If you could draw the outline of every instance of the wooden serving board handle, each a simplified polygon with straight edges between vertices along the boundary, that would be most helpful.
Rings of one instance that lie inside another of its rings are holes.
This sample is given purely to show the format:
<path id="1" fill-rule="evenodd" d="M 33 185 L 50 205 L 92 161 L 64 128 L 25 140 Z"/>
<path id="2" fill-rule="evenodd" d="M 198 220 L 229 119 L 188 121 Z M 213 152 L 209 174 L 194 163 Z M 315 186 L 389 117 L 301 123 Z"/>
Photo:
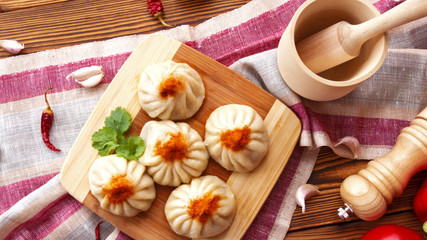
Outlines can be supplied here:
<path id="1" fill-rule="evenodd" d="M 342 184 L 340 190 L 341 196 L 345 203 L 347 203 L 358 217 L 367 221 L 371 221 L 379 219 L 385 212 L 388 204 L 392 202 L 393 198 L 399 196 L 407 185 L 411 177 L 418 172 L 427 168 L 427 107 L 411 122 L 410 126 L 403 129 L 398 137 L 395 145 L 389 153 L 381 157 L 369 162 L 367 168 L 359 171 L 356 175 L 352 175 L 345 179 Z"/>

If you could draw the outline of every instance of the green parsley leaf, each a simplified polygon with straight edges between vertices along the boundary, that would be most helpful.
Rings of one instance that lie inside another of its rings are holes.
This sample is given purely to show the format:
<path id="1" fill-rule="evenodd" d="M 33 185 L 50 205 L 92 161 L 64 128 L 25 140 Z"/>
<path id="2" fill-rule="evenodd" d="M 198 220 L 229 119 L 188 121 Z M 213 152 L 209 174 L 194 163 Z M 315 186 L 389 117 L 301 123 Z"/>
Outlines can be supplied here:
<path id="1" fill-rule="evenodd" d="M 123 108 L 121 107 L 117 107 L 116 109 L 111 112 L 110 116 L 108 116 L 105 120 L 105 126 L 106 126 L 117 131 L 118 135 L 122 135 L 130 128 L 132 121 L 131 115 Z"/>
<path id="2" fill-rule="evenodd" d="M 125 145 L 119 145 L 116 150 L 117 157 L 118 156 L 123 157 L 129 160 L 137 160 L 144 152 L 146 147 L 144 142 L 142 138 L 138 136 L 132 136 L 127 139 L 127 144 Z"/>
<path id="3" fill-rule="evenodd" d="M 118 156 L 123 157 L 128 160 L 137 160 L 145 151 L 145 145 L 144 141 L 141 137 L 137 136 L 132 136 L 128 138 L 124 135 L 130 127 L 132 123 L 132 119 L 130 114 L 122 107 L 118 107 L 111 112 L 110 116 L 106 117 L 105 122 L 104 120 L 105 126 L 96 132 L 92 136 L 92 146 L 98 150 L 99 155 L 104 156 L 112 154 L 115 152 Z"/>
<path id="4" fill-rule="evenodd" d="M 108 127 L 103 127 L 103 128 L 99 130 L 92 135 L 92 145 L 95 149 L 99 149 L 98 150 L 99 155 L 104 156 L 108 155 L 113 153 L 117 146 L 119 146 L 118 142 L 117 141 L 117 133 L 115 130 Z"/>
<path id="5" fill-rule="evenodd" d="M 119 145 L 127 145 L 128 141 L 127 143 L 127 138 L 123 135 L 118 135 L 117 137 L 117 141 Z"/>

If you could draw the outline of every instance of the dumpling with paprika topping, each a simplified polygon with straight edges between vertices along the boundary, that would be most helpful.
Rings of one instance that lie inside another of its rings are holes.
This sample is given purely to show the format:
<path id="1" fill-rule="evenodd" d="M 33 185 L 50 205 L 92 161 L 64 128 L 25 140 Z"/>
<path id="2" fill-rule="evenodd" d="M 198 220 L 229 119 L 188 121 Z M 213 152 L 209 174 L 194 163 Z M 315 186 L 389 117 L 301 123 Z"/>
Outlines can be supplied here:
<path id="1" fill-rule="evenodd" d="M 230 226 L 236 212 L 236 202 L 233 193 L 227 184 L 216 176 L 207 175 L 198 178 L 194 178 L 189 184 L 183 184 L 172 191 L 165 205 L 165 214 L 168 222 L 174 232 L 178 234 L 191 238 L 204 238 L 214 236 L 221 233 Z"/>
<path id="2" fill-rule="evenodd" d="M 136 216 L 139 212 L 148 210 L 156 196 L 156 192 L 153 179 L 145 172 L 146 167 L 137 161 L 129 161 L 121 157 L 114 155 L 108 155 L 95 160 L 91 166 L 89 172 L 89 183 L 91 192 L 98 201 L 103 209 L 117 215 L 129 217 Z"/>
<path id="3" fill-rule="evenodd" d="M 205 127 L 205 142 L 211 157 L 223 167 L 227 170 L 241 172 L 249 172 L 256 168 L 264 158 L 268 150 L 269 142 L 269 135 L 265 123 L 259 114 L 251 106 L 236 104 L 230 104 L 219 107 L 212 112 L 207 120 Z"/>
<path id="4" fill-rule="evenodd" d="M 165 120 L 183 120 L 191 117 L 200 109 L 205 97 L 205 88 L 201 77 L 196 70 L 185 63 L 178 63 L 171 60 L 147 66 L 141 75 L 138 86 L 138 93 L 139 103 L 142 108 L 150 117 Z"/>
<path id="5" fill-rule="evenodd" d="M 142 164 L 146 165 L 148 174 L 153 177 L 154 181 L 160 185 L 177 186 L 181 184 L 190 182 L 192 178 L 200 176 L 207 166 L 209 158 L 208 152 L 202 138 L 197 131 L 192 128 L 186 123 L 181 122 L 177 123 L 169 120 L 157 121 L 152 120 L 148 122 L 144 125 L 140 135 L 144 141 L 146 146 L 146 150 L 139 160 Z"/>

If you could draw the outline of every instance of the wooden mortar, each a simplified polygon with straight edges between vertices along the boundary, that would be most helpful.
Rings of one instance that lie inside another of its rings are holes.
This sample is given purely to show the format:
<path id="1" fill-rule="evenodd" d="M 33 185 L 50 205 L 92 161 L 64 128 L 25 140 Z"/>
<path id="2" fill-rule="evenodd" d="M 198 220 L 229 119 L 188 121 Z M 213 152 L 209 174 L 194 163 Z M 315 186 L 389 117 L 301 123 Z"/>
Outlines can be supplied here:
<path id="1" fill-rule="evenodd" d="M 353 25 L 345 21 L 341 21 L 327 28 L 308 37 L 297 43 L 297 50 L 300 57 L 307 67 L 315 73 L 319 73 L 355 58 L 360 54 L 361 47 L 366 41 L 391 29 L 414 20 L 427 16 L 427 1 L 423 0 L 407 0 L 383 14 L 362 23 Z"/>
<path id="2" fill-rule="evenodd" d="M 368 0 L 347 0 L 343 1 L 329 0 L 307 0 L 298 9 L 295 13 L 280 40 L 277 52 L 277 61 L 279 70 L 282 77 L 286 84 L 296 93 L 305 98 L 317 101 L 327 101 L 336 99 L 344 96 L 349 93 L 378 70 L 382 64 L 386 56 L 388 48 L 388 38 L 387 33 L 371 38 L 363 45 L 360 53 L 357 57 L 353 59 L 321 73 L 315 73 L 306 66 L 299 55 L 297 50 L 296 43 L 340 21 L 344 21 L 354 24 L 360 24 L 381 14 Z"/>

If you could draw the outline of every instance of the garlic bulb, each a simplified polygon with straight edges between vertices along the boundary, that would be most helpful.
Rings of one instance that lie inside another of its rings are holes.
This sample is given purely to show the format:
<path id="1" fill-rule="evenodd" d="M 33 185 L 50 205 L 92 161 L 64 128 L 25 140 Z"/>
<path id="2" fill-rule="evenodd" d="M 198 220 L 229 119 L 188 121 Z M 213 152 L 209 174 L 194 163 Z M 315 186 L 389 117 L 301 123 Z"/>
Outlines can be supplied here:
<path id="1" fill-rule="evenodd" d="M 91 66 L 89 67 L 84 67 L 73 72 L 69 74 L 66 78 L 67 79 L 73 79 L 78 83 L 84 87 L 87 88 L 93 87 L 100 83 L 102 80 L 104 76 L 102 66 Z"/>
<path id="2" fill-rule="evenodd" d="M 305 200 L 311 197 L 320 193 L 317 186 L 309 184 L 304 184 L 298 188 L 295 195 L 297 204 L 302 207 L 302 213 L 305 213 Z"/>
<path id="3" fill-rule="evenodd" d="M 11 40 L 0 40 L 0 47 L 4 48 L 7 51 L 11 53 L 15 54 L 19 53 L 23 48 L 24 50 L 24 45 L 18 42 L 19 41 Z"/>

